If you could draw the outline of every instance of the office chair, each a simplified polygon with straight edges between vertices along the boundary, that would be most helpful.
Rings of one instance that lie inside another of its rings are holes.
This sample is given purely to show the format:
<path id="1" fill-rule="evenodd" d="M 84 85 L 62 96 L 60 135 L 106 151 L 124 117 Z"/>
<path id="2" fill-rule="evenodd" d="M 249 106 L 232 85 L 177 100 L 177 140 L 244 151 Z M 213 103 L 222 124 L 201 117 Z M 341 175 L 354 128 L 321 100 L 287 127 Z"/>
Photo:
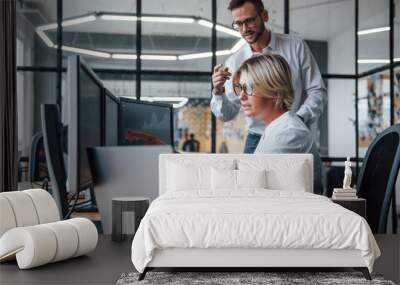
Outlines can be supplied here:
<path id="1" fill-rule="evenodd" d="M 378 135 L 370 145 L 367 151 L 360 173 L 357 185 L 358 196 L 367 200 L 367 220 L 371 228 L 374 233 L 386 233 L 387 221 L 391 201 L 392 202 L 393 226 L 393 232 L 396 233 L 397 229 L 397 218 L 395 202 L 395 195 L 394 190 L 400 164 L 400 124 L 396 124 L 388 128 Z"/>
<path id="2" fill-rule="evenodd" d="M 37 132 L 32 138 L 30 151 L 29 164 L 29 177 L 32 187 L 40 182 L 42 182 L 41 188 L 48 191 L 48 186 L 49 176 L 46 159 L 42 132 Z"/>
<path id="3" fill-rule="evenodd" d="M 41 119 L 42 123 L 43 139 L 48 168 L 52 185 L 53 193 L 52 193 L 55 200 L 63 217 L 66 217 L 69 211 L 66 186 L 66 173 L 65 169 L 60 137 L 60 127 L 61 125 L 58 113 L 57 105 L 47 104 L 41 104 Z"/>

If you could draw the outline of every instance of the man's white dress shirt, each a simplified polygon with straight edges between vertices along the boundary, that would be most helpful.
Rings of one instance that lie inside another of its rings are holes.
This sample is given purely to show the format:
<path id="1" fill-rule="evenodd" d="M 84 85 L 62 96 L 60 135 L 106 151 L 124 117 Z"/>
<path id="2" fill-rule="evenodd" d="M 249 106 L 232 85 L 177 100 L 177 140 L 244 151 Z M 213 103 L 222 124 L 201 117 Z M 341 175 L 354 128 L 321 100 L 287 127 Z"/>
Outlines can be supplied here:
<path id="1" fill-rule="evenodd" d="M 309 49 L 302 39 L 296 36 L 283 34 L 279 34 L 271 32 L 271 37 L 269 45 L 261 52 L 266 53 L 272 53 L 281 55 L 286 59 L 290 67 L 292 75 L 292 82 L 295 94 L 294 102 L 292 108 L 304 121 L 308 127 L 315 122 L 323 110 L 324 101 L 326 100 L 326 89 L 316 62 Z M 211 109 L 215 116 L 223 121 L 229 121 L 235 118 L 238 114 L 240 110 L 240 101 L 233 91 L 231 78 L 225 82 L 225 94 L 220 96 L 212 95 L 211 105 Z M 254 55 L 249 44 L 245 44 L 242 48 L 228 58 L 225 64 L 232 76 L 241 64 L 247 59 Z M 250 133 L 264 134 L 265 124 L 261 119 L 247 117 L 248 128 Z"/>

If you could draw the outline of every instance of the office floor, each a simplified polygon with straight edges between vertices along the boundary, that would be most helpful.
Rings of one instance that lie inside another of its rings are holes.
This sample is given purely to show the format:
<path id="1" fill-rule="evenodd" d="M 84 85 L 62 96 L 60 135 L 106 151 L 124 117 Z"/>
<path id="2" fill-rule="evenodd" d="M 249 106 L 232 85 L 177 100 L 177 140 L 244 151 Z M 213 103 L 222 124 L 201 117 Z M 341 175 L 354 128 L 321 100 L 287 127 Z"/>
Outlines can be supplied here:
<path id="1" fill-rule="evenodd" d="M 89 255 L 52 264 L 29 270 L 19 270 L 15 262 L 4 263 L 0 265 L 0 284 L 4 285 L 15 284 L 115 284 L 121 274 L 125 272 L 130 272 L 135 271 L 130 260 L 130 250 L 131 240 L 127 240 L 121 243 L 113 243 L 109 235 L 100 235 L 97 249 Z M 400 283 L 400 235 L 378 235 L 376 238 L 382 252 L 382 256 L 375 262 L 375 273 L 383 274 L 385 278 L 393 281 L 398 284 Z"/>
<path id="2" fill-rule="evenodd" d="M 28 270 L 19 270 L 15 262 L 9 262 L 0 265 L 0 285 L 23 284 L 115 284 L 122 273 L 135 271 L 130 259 L 130 253 L 131 239 L 120 243 L 115 243 L 111 241 L 111 236 L 107 235 L 99 235 L 99 241 L 96 250 L 87 256 L 83 256 Z"/>

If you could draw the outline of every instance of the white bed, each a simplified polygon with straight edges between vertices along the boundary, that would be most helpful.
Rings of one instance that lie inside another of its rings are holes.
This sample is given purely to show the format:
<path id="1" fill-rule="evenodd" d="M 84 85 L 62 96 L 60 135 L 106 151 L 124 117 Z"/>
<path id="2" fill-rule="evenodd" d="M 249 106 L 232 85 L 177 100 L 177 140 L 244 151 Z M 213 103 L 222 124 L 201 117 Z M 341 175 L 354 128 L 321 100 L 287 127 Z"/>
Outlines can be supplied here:
<path id="1" fill-rule="evenodd" d="M 367 223 L 362 217 L 333 203 L 327 198 L 310 193 L 312 188 L 312 156 L 308 155 L 160 155 L 160 197 L 153 202 L 141 223 L 134 238 L 132 246 L 132 261 L 137 270 L 145 274 L 148 269 L 156 267 L 345 267 L 365 268 L 364 273 L 367 278 L 372 270 L 374 260 L 381 254 Z M 256 187 L 261 181 L 260 177 L 264 177 L 266 181 L 264 187 Z M 246 182 L 246 176 L 253 175 L 251 179 Z M 235 181 L 232 185 L 229 176 Z"/>

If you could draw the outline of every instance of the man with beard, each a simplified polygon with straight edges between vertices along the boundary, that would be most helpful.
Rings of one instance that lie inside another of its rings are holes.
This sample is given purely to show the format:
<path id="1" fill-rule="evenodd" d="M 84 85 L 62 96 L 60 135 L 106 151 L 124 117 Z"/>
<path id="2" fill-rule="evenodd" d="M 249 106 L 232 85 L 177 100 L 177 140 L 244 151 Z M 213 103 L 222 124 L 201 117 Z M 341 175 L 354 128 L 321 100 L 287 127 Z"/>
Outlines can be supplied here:
<path id="1" fill-rule="evenodd" d="M 268 11 L 264 7 L 261 0 L 231 0 L 228 9 L 232 12 L 233 20 L 232 26 L 239 31 L 246 43 L 235 53 L 229 57 L 224 66 L 216 64 L 212 77 L 213 86 L 212 99 L 210 105 L 215 116 L 223 121 L 233 120 L 239 113 L 241 106 L 240 101 L 233 91 L 231 76 L 245 60 L 255 55 L 271 53 L 283 56 L 289 64 L 292 75 L 292 84 L 294 88 L 294 100 L 292 109 L 309 128 L 316 121 L 323 111 L 323 106 L 326 99 L 326 90 L 315 60 L 306 44 L 299 37 L 274 33 L 265 27 L 269 19 Z M 261 118 L 247 118 L 248 130 L 244 153 L 253 153 L 265 129 L 266 125 Z M 246 111 L 246 106 L 242 106 Z"/>

